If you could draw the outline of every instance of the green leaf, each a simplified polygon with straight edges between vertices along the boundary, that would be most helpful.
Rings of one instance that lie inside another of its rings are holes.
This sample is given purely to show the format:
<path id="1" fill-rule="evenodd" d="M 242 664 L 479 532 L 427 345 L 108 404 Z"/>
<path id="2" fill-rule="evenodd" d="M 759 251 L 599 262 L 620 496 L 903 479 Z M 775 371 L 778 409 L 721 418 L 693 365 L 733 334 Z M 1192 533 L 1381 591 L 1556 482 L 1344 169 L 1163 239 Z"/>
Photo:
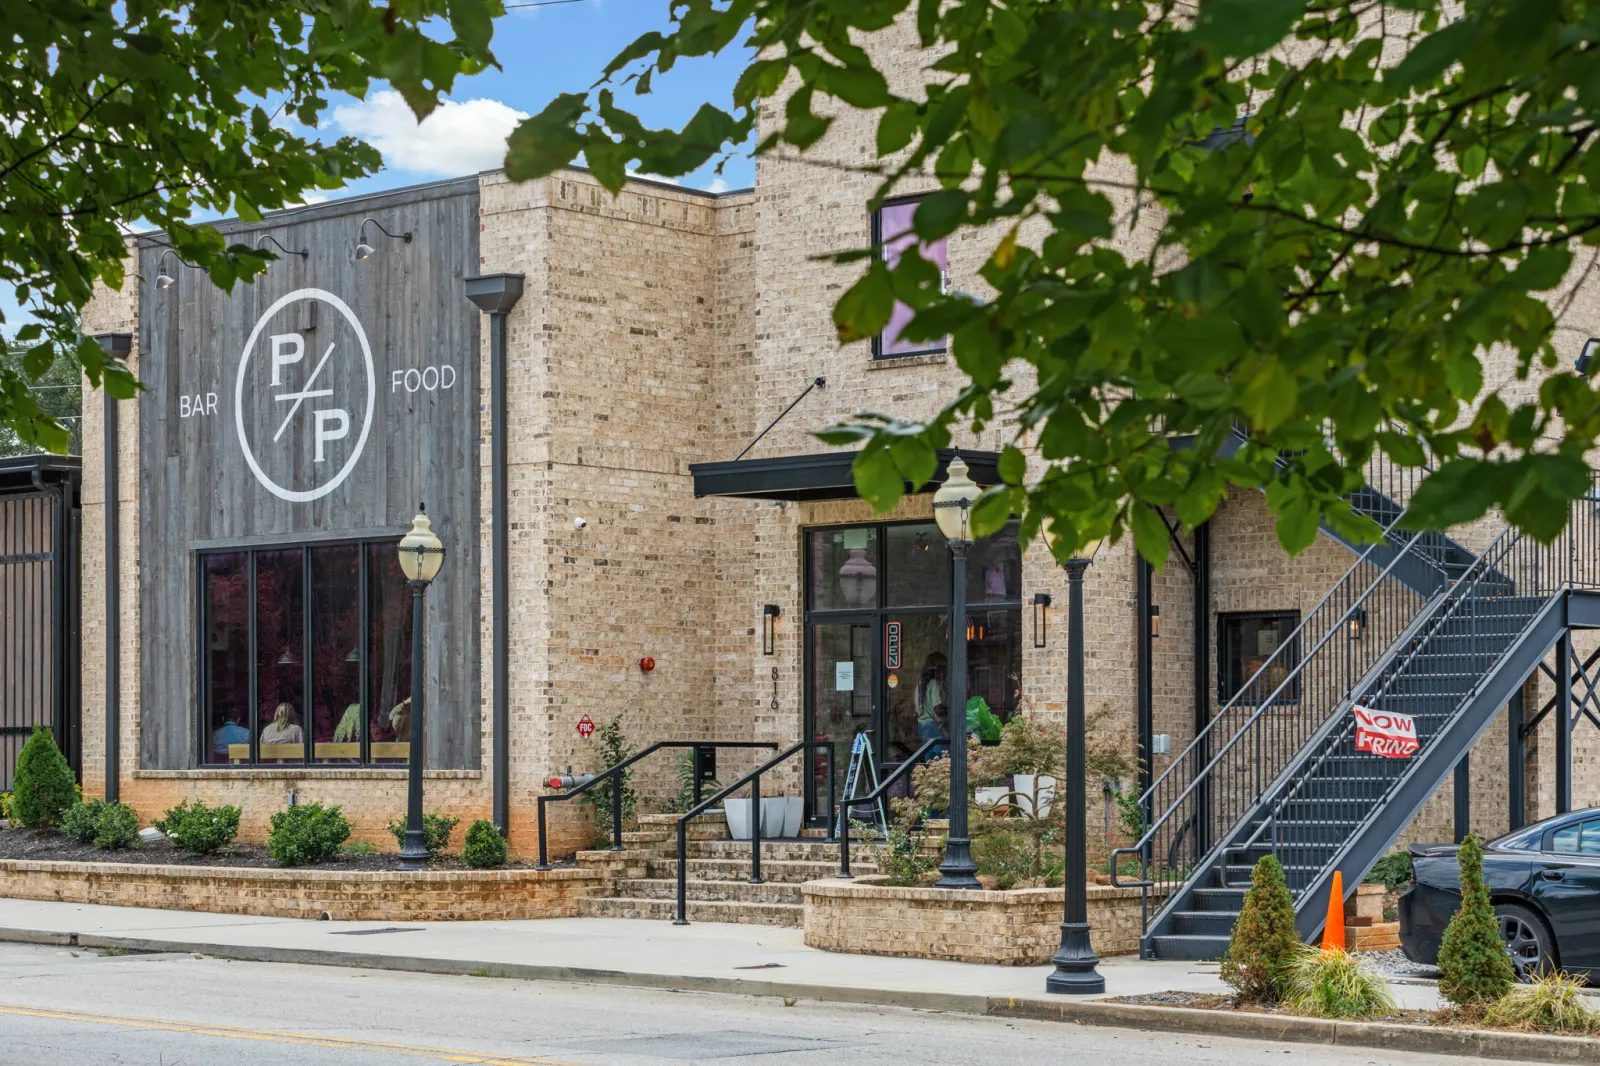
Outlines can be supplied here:
<path id="1" fill-rule="evenodd" d="M 1140 555 L 1158 569 L 1164 566 L 1170 547 L 1170 533 L 1161 515 L 1151 506 L 1134 502 L 1129 511 L 1129 520 L 1135 539 L 1135 545 Z"/>
<path id="2" fill-rule="evenodd" d="M 874 337 L 886 327 L 892 314 L 894 299 L 888 268 L 882 259 L 872 261 L 864 275 L 843 295 L 835 306 L 833 316 L 839 342 L 843 344 Z"/>
<path id="3" fill-rule="evenodd" d="M 1026 460 L 1022 452 L 1014 445 L 1008 444 L 1002 451 L 997 464 L 997 471 L 1002 480 L 1009 485 L 1023 485 L 1026 474 Z"/>
<path id="4" fill-rule="evenodd" d="M 1481 27 L 1472 18 L 1462 18 L 1449 24 L 1420 41 L 1394 69 L 1385 75 L 1385 84 L 1396 90 L 1409 89 L 1436 78 L 1461 57 L 1466 48 L 1474 41 Z"/>
<path id="5" fill-rule="evenodd" d="M 884 438 L 880 436 L 870 441 L 853 462 L 852 470 L 857 491 L 861 498 L 868 501 L 878 513 L 882 513 L 892 509 L 904 493 L 904 482 L 889 451 L 884 445 Z"/>
<path id="6" fill-rule="evenodd" d="M 1229 56 L 1252 56 L 1270 49 L 1286 36 L 1305 11 L 1306 0 L 1201 0 L 1193 36 L 1197 43 Z"/>
<path id="7" fill-rule="evenodd" d="M 913 227 L 916 234 L 922 241 L 929 242 L 945 236 L 954 231 L 966 216 L 969 203 L 969 194 L 959 189 L 950 189 L 931 194 L 920 201 L 913 216 Z"/>

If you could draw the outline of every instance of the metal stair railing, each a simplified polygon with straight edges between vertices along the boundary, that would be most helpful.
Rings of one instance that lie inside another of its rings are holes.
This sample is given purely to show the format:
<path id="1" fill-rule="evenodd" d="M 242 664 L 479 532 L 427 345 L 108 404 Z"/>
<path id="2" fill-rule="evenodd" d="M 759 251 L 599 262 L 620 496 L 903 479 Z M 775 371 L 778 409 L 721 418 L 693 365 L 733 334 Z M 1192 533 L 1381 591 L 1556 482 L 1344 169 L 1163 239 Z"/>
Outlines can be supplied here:
<path id="1" fill-rule="evenodd" d="M 837 877 L 847 879 L 854 877 L 850 871 L 849 840 L 852 811 L 869 806 L 881 809 L 890 789 L 917 767 L 934 747 L 949 743 L 941 736 L 927 740 L 890 772 L 874 789 L 858 797 L 847 797 L 840 801 L 839 820 L 844 826 L 844 831 L 838 834 L 840 847 L 840 868 Z"/>
<path id="2" fill-rule="evenodd" d="M 687 830 L 689 822 L 748 784 L 751 790 L 751 885 L 764 883 L 761 873 L 761 779 L 763 775 L 798 753 L 820 748 L 824 751 L 827 783 L 829 817 L 827 843 L 834 842 L 834 812 L 836 804 L 836 781 L 834 771 L 834 743 L 830 740 L 808 740 L 798 742 L 780 752 L 750 772 L 696 805 L 679 817 L 677 824 L 676 917 L 673 924 L 687 926 Z"/>
<path id="3" fill-rule="evenodd" d="M 1547 546 L 1506 526 L 1462 575 L 1427 620 L 1425 633 L 1394 650 L 1376 685 L 1360 691 L 1362 704 L 1412 715 L 1416 722 L 1420 746 L 1453 730 L 1502 660 L 1516 648 L 1551 598 L 1573 588 L 1600 588 L 1600 479 L 1596 479 L 1587 495 L 1575 501 L 1565 531 Z M 1354 758 L 1354 716 L 1340 715 L 1329 721 L 1281 783 L 1262 799 L 1265 815 L 1244 842 L 1224 849 L 1229 856 L 1268 848 L 1286 868 L 1291 892 L 1302 901 L 1381 816 L 1400 784 L 1417 766 L 1416 760 L 1361 756 L 1361 776 L 1325 772 L 1334 759 Z M 1284 813 L 1290 804 L 1357 807 L 1360 815 L 1353 821 L 1290 819 Z M 1330 793 L 1312 798 L 1306 792 L 1314 781 Z M 1286 833 L 1306 834 L 1324 839 L 1287 839 Z M 1450 687 L 1449 679 L 1461 679 L 1462 685 Z"/>
<path id="4" fill-rule="evenodd" d="M 561 793 L 538 796 L 536 802 L 539 837 L 539 855 L 538 870 L 549 871 L 547 840 L 546 804 L 566 801 L 582 796 L 606 781 L 620 781 L 620 775 L 631 766 L 659 750 L 670 748 L 691 748 L 704 747 L 738 749 L 743 748 L 777 749 L 777 742 L 677 740 L 655 742 L 621 762 L 598 772 L 589 779 Z M 620 803 L 612 802 L 611 851 L 622 851 L 622 812 Z M 696 797 L 701 789 L 697 774 L 693 787 Z M 620 790 L 614 787 L 611 794 L 615 797 Z"/>
<path id="5" fill-rule="evenodd" d="M 1405 562 L 1438 569 L 1441 588 L 1449 582 L 1430 555 L 1435 545 L 1427 539 L 1396 531 L 1391 521 L 1383 543 L 1370 546 L 1277 649 L 1140 798 L 1144 810 L 1157 813 L 1135 845 L 1112 852 L 1112 882 L 1121 887 L 1139 887 L 1177 906 L 1174 890 L 1217 849 L 1215 841 L 1234 827 L 1289 765 L 1356 684 L 1367 675 L 1391 643 L 1434 601 L 1400 584 L 1393 574 Z M 1137 859 L 1142 873 L 1138 881 L 1122 881 L 1117 873 L 1123 855 Z M 1385 543 L 1395 551 L 1388 563 L 1380 568 L 1372 557 Z M 1302 656 L 1302 642 L 1312 644 Z"/>

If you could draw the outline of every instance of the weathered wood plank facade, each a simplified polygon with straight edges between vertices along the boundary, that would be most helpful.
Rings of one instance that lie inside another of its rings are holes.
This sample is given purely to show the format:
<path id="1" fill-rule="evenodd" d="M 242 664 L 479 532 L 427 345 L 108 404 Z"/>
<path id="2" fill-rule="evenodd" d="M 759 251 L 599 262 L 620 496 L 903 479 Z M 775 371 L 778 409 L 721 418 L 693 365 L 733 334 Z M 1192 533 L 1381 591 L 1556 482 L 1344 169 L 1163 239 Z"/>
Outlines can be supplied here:
<path id="1" fill-rule="evenodd" d="M 480 763 L 479 636 L 479 314 L 462 295 L 462 278 L 478 272 L 478 182 L 471 178 L 361 201 L 308 208 L 259 226 L 224 225 L 230 240 L 255 244 L 264 234 L 306 257 L 281 253 L 265 274 L 227 294 L 164 254 L 164 241 L 141 245 L 140 378 L 140 628 L 160 638 L 141 642 L 139 767 L 178 771 L 198 764 L 197 619 L 199 553 L 216 549 L 400 536 L 423 500 L 448 551 L 446 566 L 427 598 L 428 767 L 475 770 Z M 368 224 L 366 238 L 376 252 L 362 260 L 354 252 L 364 216 L 373 216 L 392 232 L 414 234 L 411 242 L 389 239 Z M 162 271 L 177 280 L 165 289 L 155 283 Z"/>

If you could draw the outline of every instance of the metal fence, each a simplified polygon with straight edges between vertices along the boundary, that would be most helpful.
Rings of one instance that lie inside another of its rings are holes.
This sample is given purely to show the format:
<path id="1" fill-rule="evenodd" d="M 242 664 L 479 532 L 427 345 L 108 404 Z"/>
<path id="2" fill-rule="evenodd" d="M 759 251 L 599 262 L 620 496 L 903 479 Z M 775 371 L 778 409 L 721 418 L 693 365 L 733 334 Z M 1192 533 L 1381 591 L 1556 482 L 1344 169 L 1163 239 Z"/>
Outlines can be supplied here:
<path id="1" fill-rule="evenodd" d="M 76 470 L 62 471 L 58 460 L 50 465 L 58 476 L 46 479 L 38 469 L 18 471 L 0 468 L 0 792 L 11 789 L 17 753 L 37 726 L 49 727 L 75 769 L 79 764 L 78 731 L 78 534 L 75 496 Z M 28 474 L 20 490 L 14 483 L 18 472 Z"/>

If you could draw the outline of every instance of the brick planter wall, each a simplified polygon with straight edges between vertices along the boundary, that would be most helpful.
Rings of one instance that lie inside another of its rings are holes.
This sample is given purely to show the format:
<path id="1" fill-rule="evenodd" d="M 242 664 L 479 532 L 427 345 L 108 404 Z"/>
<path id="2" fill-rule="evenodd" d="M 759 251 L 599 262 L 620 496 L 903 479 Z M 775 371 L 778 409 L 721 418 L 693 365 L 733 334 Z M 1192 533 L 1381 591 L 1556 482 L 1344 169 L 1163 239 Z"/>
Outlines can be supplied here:
<path id="1" fill-rule="evenodd" d="M 0 897 L 310 919 L 440 921 L 534 919 L 578 916 L 580 899 L 603 889 L 604 875 L 582 869 L 449 871 L 404 874 L 392 871 L 341 871 L 309 869 L 268 869 L 0 860 Z"/>
<path id="2" fill-rule="evenodd" d="M 940 959 L 1008 965 L 1033 965 L 1047 962 L 1059 946 L 1063 899 L 1062 888 L 1006 891 L 964 890 L 888 886 L 883 878 L 863 878 L 850 882 L 820 879 L 803 885 L 805 943 L 809 946 L 836 952 Z M 1137 889 L 1089 886 L 1088 911 L 1093 948 L 1102 956 L 1137 952 L 1140 929 L 1140 895 Z"/>

